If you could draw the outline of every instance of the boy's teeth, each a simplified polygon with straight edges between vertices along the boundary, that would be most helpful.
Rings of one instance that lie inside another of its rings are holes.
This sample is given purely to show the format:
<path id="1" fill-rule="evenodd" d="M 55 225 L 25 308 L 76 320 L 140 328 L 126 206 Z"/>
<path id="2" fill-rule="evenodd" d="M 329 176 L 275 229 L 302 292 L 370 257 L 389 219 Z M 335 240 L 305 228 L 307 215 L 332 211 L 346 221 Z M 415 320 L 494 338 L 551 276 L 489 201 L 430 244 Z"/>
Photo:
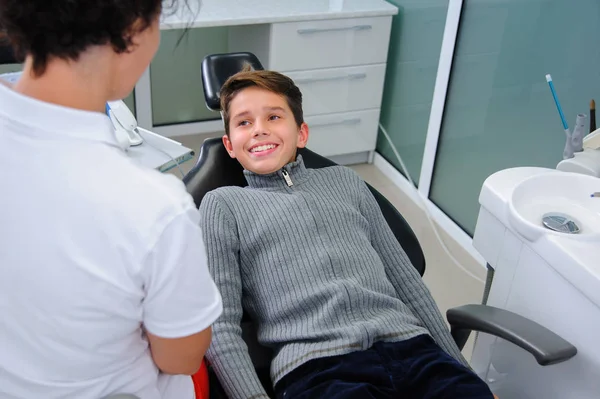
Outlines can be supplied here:
<path id="1" fill-rule="evenodd" d="M 267 145 L 263 145 L 256 147 L 255 146 L 252 150 L 251 148 L 251 152 L 256 152 L 265 151 L 270 149 L 275 148 L 275 145 L 271 144 Z"/>

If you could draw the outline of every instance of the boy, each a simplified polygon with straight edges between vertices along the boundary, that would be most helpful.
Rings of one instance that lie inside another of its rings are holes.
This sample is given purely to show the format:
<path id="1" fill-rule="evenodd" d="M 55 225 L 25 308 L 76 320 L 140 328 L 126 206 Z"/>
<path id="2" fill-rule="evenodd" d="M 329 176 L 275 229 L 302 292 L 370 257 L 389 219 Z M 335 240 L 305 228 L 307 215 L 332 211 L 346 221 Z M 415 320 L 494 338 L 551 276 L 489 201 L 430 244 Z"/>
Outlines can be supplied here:
<path id="1" fill-rule="evenodd" d="M 13 87 L 0 83 L 0 177 L 3 193 L 0 200 L 0 398 L 99 399 L 114 394 L 133 394 L 142 399 L 192 399 L 200 394 L 198 372 L 211 339 L 211 325 L 221 312 L 221 298 L 207 268 L 202 235 L 198 224 L 200 215 L 181 180 L 138 166 L 119 147 L 111 122 L 104 112 L 107 101 L 125 98 L 149 64 L 159 46 L 162 0 L 0 0 L 0 32 L 25 58 L 22 76 Z"/>
<path id="2" fill-rule="evenodd" d="M 243 306 L 257 324 L 259 343 L 275 349 L 270 375 L 278 398 L 489 398 L 493 398 L 487 386 L 471 371 L 454 342 L 430 294 L 386 223 L 374 198 L 363 181 L 350 169 L 339 166 L 315 170 L 306 169 L 302 159 L 296 152 L 307 144 L 309 129 L 303 118 L 301 93 L 292 80 L 276 72 L 244 70 L 230 78 L 222 88 L 220 94 L 226 133 L 222 140 L 230 156 L 236 158 L 243 167 L 249 187 L 223 187 L 208 193 L 201 204 L 202 223 L 211 273 L 223 297 L 224 313 L 214 326 L 214 339 L 207 355 L 230 398 L 267 398 L 254 370 L 241 334 L 240 324 Z"/>

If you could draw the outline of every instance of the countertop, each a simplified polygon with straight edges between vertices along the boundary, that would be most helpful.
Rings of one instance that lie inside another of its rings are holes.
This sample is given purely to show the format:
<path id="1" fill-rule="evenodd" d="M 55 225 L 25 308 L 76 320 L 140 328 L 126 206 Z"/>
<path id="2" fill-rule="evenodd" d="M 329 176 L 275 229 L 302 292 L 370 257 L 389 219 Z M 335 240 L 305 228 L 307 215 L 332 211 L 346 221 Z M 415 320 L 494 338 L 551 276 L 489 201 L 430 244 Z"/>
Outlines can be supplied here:
<path id="1" fill-rule="evenodd" d="M 180 0 L 178 10 L 165 9 L 161 22 L 161 30 L 174 29 L 258 24 L 300 21 L 364 17 L 390 16 L 398 13 L 398 8 L 384 0 L 187 0 L 190 6 L 186 8 L 185 1 Z"/>

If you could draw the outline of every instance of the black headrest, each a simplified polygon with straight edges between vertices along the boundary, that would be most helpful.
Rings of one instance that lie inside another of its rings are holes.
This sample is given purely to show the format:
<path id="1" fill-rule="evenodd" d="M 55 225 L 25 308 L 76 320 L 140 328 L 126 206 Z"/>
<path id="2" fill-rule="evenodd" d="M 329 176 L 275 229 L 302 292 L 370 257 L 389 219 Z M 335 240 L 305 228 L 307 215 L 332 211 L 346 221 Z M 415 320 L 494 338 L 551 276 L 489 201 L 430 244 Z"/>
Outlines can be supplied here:
<path id="1" fill-rule="evenodd" d="M 6 39 L 0 39 L 0 65 L 5 64 L 14 64 L 19 62 L 16 57 L 12 47 Z"/>
<path id="2" fill-rule="evenodd" d="M 243 175 L 243 169 L 237 160 L 230 157 L 225 148 L 220 138 L 212 138 L 204 141 L 200 149 L 198 159 L 194 167 L 185 175 L 183 179 L 188 191 L 192 196 L 197 207 L 199 207 L 204 195 L 210 191 L 223 186 L 239 186 L 243 187 L 247 185 L 246 179 Z"/>
<path id="3" fill-rule="evenodd" d="M 247 52 L 239 52 L 237 53 L 215 54 L 206 56 L 202 63 L 202 77 L 206 106 L 211 110 L 216 111 L 220 111 L 220 106 L 219 93 L 222 86 L 229 77 L 242 70 L 245 63 L 249 63 L 255 70 L 264 70 L 263 66 L 254 54 Z"/>
<path id="4" fill-rule="evenodd" d="M 237 186 L 244 187 L 248 185 L 243 173 L 243 169 L 237 160 L 230 157 L 222 143 L 220 138 L 206 139 L 200 149 L 198 160 L 196 164 L 183 180 L 196 205 L 199 206 L 206 193 L 222 186 Z M 425 270 L 425 259 L 420 245 L 414 233 L 404 218 L 388 200 L 374 188 L 367 184 L 369 188 L 375 197 L 388 224 L 414 266 L 422 276 Z M 304 147 L 297 152 L 302 155 L 306 168 L 318 168 L 336 166 L 334 162 Z"/>

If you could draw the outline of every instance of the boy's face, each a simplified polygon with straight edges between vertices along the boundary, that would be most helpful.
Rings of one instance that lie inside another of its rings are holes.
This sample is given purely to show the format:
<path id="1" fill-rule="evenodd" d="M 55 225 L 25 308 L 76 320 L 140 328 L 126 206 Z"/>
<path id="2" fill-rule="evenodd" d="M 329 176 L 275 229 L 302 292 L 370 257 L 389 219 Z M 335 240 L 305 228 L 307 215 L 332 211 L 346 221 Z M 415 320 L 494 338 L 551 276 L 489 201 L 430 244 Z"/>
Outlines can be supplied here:
<path id="1" fill-rule="evenodd" d="M 230 156 L 237 159 L 244 168 L 258 174 L 267 174 L 272 173 L 280 169 L 289 162 L 295 161 L 297 148 L 304 148 L 308 139 L 308 126 L 304 122 L 299 128 L 295 121 L 294 116 L 284 96 L 256 87 L 250 87 L 240 91 L 229 104 L 230 121 L 229 136 L 223 136 L 223 142 Z"/>

